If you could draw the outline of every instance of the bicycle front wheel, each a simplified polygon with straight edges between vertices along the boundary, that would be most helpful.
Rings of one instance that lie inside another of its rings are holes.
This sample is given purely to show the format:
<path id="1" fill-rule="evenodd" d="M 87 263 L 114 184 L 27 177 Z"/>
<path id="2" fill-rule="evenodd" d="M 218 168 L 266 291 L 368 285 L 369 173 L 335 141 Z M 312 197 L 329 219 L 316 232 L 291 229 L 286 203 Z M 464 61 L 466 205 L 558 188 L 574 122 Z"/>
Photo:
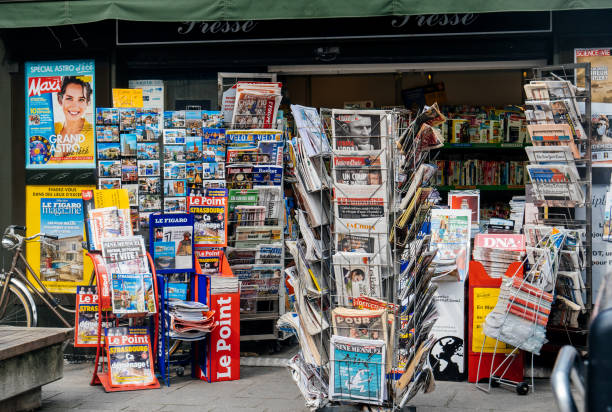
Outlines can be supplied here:
<path id="1" fill-rule="evenodd" d="M 33 311 L 30 305 L 30 301 L 23 291 L 17 286 L 12 283 L 9 283 L 5 303 L 5 309 L 0 321 L 0 325 L 5 325 L 27 327 L 35 327 L 36 323 Z"/>

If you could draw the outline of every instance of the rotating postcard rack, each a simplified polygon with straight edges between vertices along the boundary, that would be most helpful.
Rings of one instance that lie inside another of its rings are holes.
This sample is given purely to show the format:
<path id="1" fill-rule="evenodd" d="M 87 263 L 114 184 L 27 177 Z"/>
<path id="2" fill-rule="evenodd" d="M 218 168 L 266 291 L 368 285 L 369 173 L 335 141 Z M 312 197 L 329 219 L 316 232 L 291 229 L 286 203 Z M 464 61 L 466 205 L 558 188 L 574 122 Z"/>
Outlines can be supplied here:
<path id="1" fill-rule="evenodd" d="M 488 376 L 487 388 L 476 384 L 479 389 L 490 392 L 492 386 L 515 385 L 518 393 L 524 395 L 533 387 L 533 360 L 548 340 L 555 344 L 567 339 L 569 344 L 580 345 L 587 333 L 586 324 L 592 305 L 592 186 L 591 143 L 590 64 L 581 63 L 538 68 L 534 69 L 534 79 L 525 85 L 528 128 L 534 147 L 527 148 L 530 164 L 527 168 L 531 181 L 527 188 L 524 232 L 528 251 L 522 263 L 511 265 L 501 283 L 501 290 L 496 307 L 488 314 L 483 325 L 484 336 L 480 358 L 485 354 L 485 340 L 493 339 L 492 361 L 488 372 L 481 373 L 479 360 L 477 376 Z M 519 348 L 531 353 L 531 385 L 509 379 L 507 372 Z M 583 82 L 578 89 L 572 82 L 576 80 Z M 497 355 L 502 362 L 494 362 Z"/>
<path id="2" fill-rule="evenodd" d="M 296 313 L 286 313 L 279 321 L 279 327 L 294 330 L 303 350 L 290 361 L 289 368 L 309 407 L 320 408 L 330 402 L 375 405 L 391 408 L 403 406 L 420 389 L 432 390 L 432 371 L 425 366 L 430 343 L 428 329 L 418 329 L 425 324 L 432 325 L 436 316 L 420 316 L 435 307 L 431 299 L 433 292 L 427 273 L 434 252 L 429 252 L 428 237 L 419 235 L 427 218 L 428 202 L 419 202 L 419 198 L 405 200 L 415 208 L 405 218 L 400 243 L 394 226 L 402 212 L 400 199 L 416 176 L 411 166 L 420 166 L 424 158 L 414 159 L 415 153 L 424 154 L 415 142 L 418 129 L 407 138 L 409 119 L 408 112 L 321 109 L 320 119 L 316 109 L 294 106 L 293 113 L 299 134 L 291 143 L 292 158 L 296 172 L 295 190 L 300 208 L 295 212 L 301 234 L 299 241 L 286 243 L 297 265 L 286 270 L 288 282 L 294 293 Z M 406 253 L 402 262 L 402 251 L 408 242 L 413 253 Z M 405 303 L 400 300 L 400 291 L 408 295 Z M 427 178 L 415 184 L 419 188 L 432 177 Z M 325 168 L 329 157 L 330 169 Z"/>

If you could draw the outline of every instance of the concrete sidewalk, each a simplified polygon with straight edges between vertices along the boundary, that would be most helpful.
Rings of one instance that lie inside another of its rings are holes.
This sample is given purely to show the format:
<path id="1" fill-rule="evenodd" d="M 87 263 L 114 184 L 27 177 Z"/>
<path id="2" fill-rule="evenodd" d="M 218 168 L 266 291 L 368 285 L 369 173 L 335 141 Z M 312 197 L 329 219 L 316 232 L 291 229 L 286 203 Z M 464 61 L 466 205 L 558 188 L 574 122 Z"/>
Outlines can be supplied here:
<path id="1" fill-rule="evenodd" d="M 105 393 L 101 386 L 89 386 L 93 363 L 65 364 L 64 378 L 58 381 L 43 387 L 43 406 L 41 410 L 45 412 L 72 410 L 79 411 L 173 411 L 180 412 L 203 411 L 307 411 L 302 398 L 287 369 L 276 367 L 254 367 L 242 366 L 241 371 L 241 380 L 211 384 L 185 377 L 172 377 L 171 386 L 155 390 Z M 526 396 L 518 396 L 513 388 L 495 388 L 490 395 L 480 391 L 471 383 L 437 382 L 436 390 L 430 394 L 419 394 L 410 403 L 420 411 L 557 411 L 548 380 L 536 380 L 536 393 L 530 393 Z"/>

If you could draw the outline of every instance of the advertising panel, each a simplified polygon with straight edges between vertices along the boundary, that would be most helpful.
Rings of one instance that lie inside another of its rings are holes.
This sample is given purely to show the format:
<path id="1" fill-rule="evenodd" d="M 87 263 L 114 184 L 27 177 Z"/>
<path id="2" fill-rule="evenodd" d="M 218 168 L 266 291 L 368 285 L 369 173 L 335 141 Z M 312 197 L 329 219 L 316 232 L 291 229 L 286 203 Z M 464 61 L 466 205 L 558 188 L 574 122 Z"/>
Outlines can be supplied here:
<path id="1" fill-rule="evenodd" d="M 95 169 L 94 115 L 95 111 L 95 66 L 93 60 L 71 60 L 67 61 L 25 62 L 26 82 L 26 169 Z"/>
<path id="2" fill-rule="evenodd" d="M 93 268 L 91 260 L 85 256 L 85 252 L 82 248 L 82 243 L 85 238 L 84 233 L 84 210 L 81 190 L 93 189 L 93 186 L 41 186 L 27 185 L 26 190 L 26 237 L 41 233 L 58 236 L 59 240 L 44 239 L 39 242 L 35 241 L 26 243 L 26 257 L 32 268 L 40 277 L 44 284 L 51 292 L 64 293 L 76 293 L 76 287 L 80 285 L 87 285 Z"/>

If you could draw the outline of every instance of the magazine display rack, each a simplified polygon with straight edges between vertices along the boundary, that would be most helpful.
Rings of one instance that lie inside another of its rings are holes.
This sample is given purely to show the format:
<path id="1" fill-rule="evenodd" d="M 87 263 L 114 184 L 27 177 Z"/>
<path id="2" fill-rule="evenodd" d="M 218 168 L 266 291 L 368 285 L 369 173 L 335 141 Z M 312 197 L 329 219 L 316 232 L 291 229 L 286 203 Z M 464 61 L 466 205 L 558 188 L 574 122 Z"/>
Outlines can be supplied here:
<path id="1" fill-rule="evenodd" d="M 233 74 L 219 73 L 219 89 L 224 102 L 226 125 L 226 186 L 229 192 L 228 235 L 226 255 L 232 271 L 240 279 L 241 298 L 240 302 L 241 340 L 273 340 L 279 337 L 276 321 L 285 310 L 284 289 L 280 287 L 282 273 L 284 269 L 284 233 L 285 211 L 283 183 L 284 179 L 284 128 L 276 128 L 281 122 L 276 120 L 277 107 L 280 100 L 280 83 L 272 82 L 262 83 L 261 80 L 274 80 L 276 75 Z M 235 85 L 225 90 L 228 77 Z M 246 79 L 260 82 L 245 82 Z M 263 111 L 264 105 L 269 111 Z"/>
<path id="2" fill-rule="evenodd" d="M 170 330 L 170 320 L 168 303 L 171 289 L 177 285 L 170 281 L 168 275 L 157 275 L 159 289 L 160 315 L 160 335 L 158 357 L 159 372 L 166 386 L 170 386 L 171 365 L 178 365 L 177 374 L 182 375 L 184 366 L 191 363 L 191 376 L 211 382 L 209 374 L 203 377 L 199 372 L 200 365 L 211 365 L 213 355 L 209 350 L 210 333 L 198 339 L 183 339 L 173 336 Z M 185 285 L 185 300 L 197 302 L 204 304 L 211 308 L 211 274 L 204 274 L 197 258 L 195 258 L 195 273 L 187 275 L 187 281 Z M 232 271 L 224 254 L 218 255 L 219 272 L 213 276 L 233 277 Z M 172 354 L 181 342 L 191 342 L 190 352 L 179 357 Z M 218 316 L 214 314 L 214 321 L 218 321 Z"/>
<path id="3" fill-rule="evenodd" d="M 279 327 L 296 332 L 302 351 L 289 362 L 292 375 L 310 408 L 321 408 L 331 401 L 335 404 L 353 403 L 394 407 L 402 407 L 421 389 L 428 391 L 433 389 L 431 368 L 427 367 L 429 350 L 432 342 L 429 333 L 436 318 L 429 266 L 436 251 L 429 251 L 429 237 L 421 234 L 432 203 L 422 191 L 433 175 L 420 168 L 432 146 L 416 125 L 410 125 L 409 112 L 372 110 L 319 110 L 298 106 L 291 106 L 299 135 L 289 145 L 295 173 L 294 189 L 300 207 L 295 211 L 300 234 L 298 240 L 286 242 L 296 264 L 286 269 L 288 288 L 293 298 L 296 313 L 286 313 L 279 321 Z M 400 216 L 410 207 L 400 222 Z M 421 124 L 429 120 L 422 117 Z"/>
<path id="4" fill-rule="evenodd" d="M 532 183 L 530 189 L 537 212 L 532 214 L 533 218 L 525 228 L 527 246 L 534 246 L 551 227 L 562 227 L 572 232 L 572 242 L 564 247 L 559 275 L 554 287 L 556 294 L 564 299 L 556 299 L 548 332 L 558 331 L 561 337 L 572 335 L 577 338 L 586 336 L 588 315 L 592 309 L 592 234 L 592 163 L 591 70 L 589 62 L 563 65 L 534 68 L 534 80 L 525 86 L 526 93 L 532 92 L 525 104 L 539 116 L 539 111 L 547 112 L 547 102 L 550 106 L 555 125 L 569 130 L 569 141 L 536 143 L 542 133 L 537 128 L 547 129 L 553 140 L 559 135 L 550 132 L 551 123 L 548 117 L 545 123 L 528 118 L 530 133 L 535 145 L 528 153 L 531 164 L 528 168 Z M 578 89 L 574 83 L 578 77 L 584 81 Z M 549 96 L 539 94 L 545 87 Z"/>
<path id="5" fill-rule="evenodd" d="M 495 307 L 486 317 L 483 326 L 484 335 L 493 339 L 495 343 L 488 375 L 488 387 L 476 386 L 489 393 L 493 385 L 504 384 L 515 385 L 518 393 L 525 396 L 533 385 L 533 373 L 531 383 L 513 381 L 507 375 L 511 363 L 510 359 L 520 349 L 531 353 L 531 368 L 533 372 L 533 355 L 540 352 L 549 337 L 554 344 L 559 337 L 576 346 L 586 333 L 586 321 L 592 305 L 591 285 L 592 275 L 591 143 L 590 65 L 582 63 L 534 69 L 534 79 L 525 85 L 528 128 L 534 147 L 527 149 L 530 162 L 528 172 L 531 182 L 527 189 L 524 232 L 526 241 L 526 258 L 519 264 L 513 264 L 502 281 L 500 294 Z M 578 70 L 583 70 L 585 88 L 576 88 L 573 83 Z M 484 338 L 477 375 L 481 376 L 480 365 L 485 354 Z M 503 344 L 515 346 L 510 352 L 500 350 Z M 583 102 L 584 118 L 581 113 L 579 102 Z M 501 363 L 494 362 L 496 355 L 502 359 Z"/>
<path id="6" fill-rule="evenodd" d="M 218 76 L 218 96 L 226 128 L 226 186 L 229 190 L 229 200 L 228 239 L 226 255 L 232 270 L 240 281 L 241 297 L 240 302 L 241 340 L 274 340 L 280 337 L 276 322 L 279 316 L 285 312 L 285 301 L 284 290 L 280 285 L 285 262 L 284 245 L 285 202 L 284 195 L 284 161 L 283 154 L 285 137 L 283 120 L 278 117 L 282 83 L 276 82 L 276 73 L 230 73 L 220 72 Z"/>
<path id="7" fill-rule="evenodd" d="M 119 387 L 111 385 L 108 375 L 110 366 L 109 354 L 107 353 L 105 343 L 101 341 L 104 335 L 103 324 L 110 324 L 114 316 L 111 311 L 102 310 L 111 306 L 110 281 L 111 274 L 106 269 L 101 253 L 89 251 L 87 254 L 93 262 L 96 280 L 98 297 L 98 319 L 96 355 L 91 385 L 102 385 L 106 392 L 111 392 L 135 390 L 150 389 L 155 389 L 160 387 L 159 383 L 156 379 L 154 384 L 147 386 L 135 386 Z M 149 336 L 151 344 L 152 354 L 157 353 L 157 348 L 159 329 L 159 310 L 153 316 L 154 331 Z M 151 257 L 147 252 L 147 258 L 152 277 L 154 296 L 155 302 L 159 302 L 157 283 L 157 278 L 155 272 L 155 268 Z"/>

